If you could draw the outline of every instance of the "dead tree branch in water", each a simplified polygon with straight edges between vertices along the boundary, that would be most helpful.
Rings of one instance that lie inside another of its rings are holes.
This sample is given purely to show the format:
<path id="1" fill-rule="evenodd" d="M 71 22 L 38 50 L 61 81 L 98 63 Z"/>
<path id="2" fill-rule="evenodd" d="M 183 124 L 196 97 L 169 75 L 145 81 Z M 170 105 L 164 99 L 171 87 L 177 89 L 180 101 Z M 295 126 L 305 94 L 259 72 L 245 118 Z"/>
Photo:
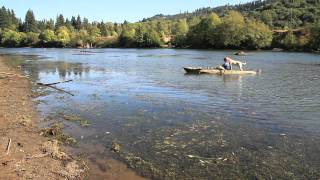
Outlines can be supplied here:
<path id="1" fill-rule="evenodd" d="M 45 86 L 49 86 L 58 84 L 63 83 L 71 82 L 74 80 L 67 80 L 65 81 L 61 81 L 53 83 L 43 84 L 45 83 L 36 83 L 39 85 Z"/>
<path id="2" fill-rule="evenodd" d="M 66 80 L 68 81 L 63 81 L 52 83 L 45 84 L 43 83 L 37 83 L 37 85 L 49 87 L 51 88 L 59 91 L 70 95 L 73 96 L 75 95 L 71 93 L 62 89 L 58 88 L 52 85 L 60 84 L 61 83 L 65 83 L 73 81 L 74 80 Z"/>

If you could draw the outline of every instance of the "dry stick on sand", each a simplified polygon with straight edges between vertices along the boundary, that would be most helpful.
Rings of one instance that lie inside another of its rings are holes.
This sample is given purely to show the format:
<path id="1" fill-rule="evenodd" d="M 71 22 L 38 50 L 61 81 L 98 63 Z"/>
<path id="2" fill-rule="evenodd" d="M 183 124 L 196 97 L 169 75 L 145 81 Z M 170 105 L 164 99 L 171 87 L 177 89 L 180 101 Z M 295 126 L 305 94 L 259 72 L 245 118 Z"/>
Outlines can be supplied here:
<path id="1" fill-rule="evenodd" d="M 11 143 L 12 141 L 10 137 L 8 143 L 6 150 L 6 151 L 7 156 L 10 152 Z"/>

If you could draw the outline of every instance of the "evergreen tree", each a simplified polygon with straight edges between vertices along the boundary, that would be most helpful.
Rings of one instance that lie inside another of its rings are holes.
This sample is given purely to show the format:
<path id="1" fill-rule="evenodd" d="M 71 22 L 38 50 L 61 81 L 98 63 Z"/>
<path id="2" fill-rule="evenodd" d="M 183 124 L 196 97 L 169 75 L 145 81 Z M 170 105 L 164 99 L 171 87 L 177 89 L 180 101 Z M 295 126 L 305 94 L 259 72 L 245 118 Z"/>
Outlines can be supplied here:
<path id="1" fill-rule="evenodd" d="M 3 29 L 8 27 L 9 25 L 9 19 L 6 8 L 3 6 L 0 10 L 0 28 L 1 28 Z"/>
<path id="2" fill-rule="evenodd" d="M 61 13 L 56 19 L 55 29 L 58 30 L 60 27 L 65 26 L 65 20 L 63 15 Z"/>
<path id="3" fill-rule="evenodd" d="M 29 9 L 26 14 L 25 18 L 24 27 L 24 32 L 38 32 L 37 25 L 37 21 L 36 23 L 35 17 L 33 11 Z"/>
<path id="4" fill-rule="evenodd" d="M 77 22 L 75 17 L 73 15 L 71 19 L 71 25 L 75 28 L 73 29 L 77 29 Z"/>
<path id="5" fill-rule="evenodd" d="M 74 26 L 73 28 L 71 21 L 67 18 L 65 22 L 65 26 L 70 30 L 74 30 Z"/>
<path id="6" fill-rule="evenodd" d="M 46 22 L 46 29 L 50 30 L 54 30 L 55 26 L 54 21 L 55 20 L 51 19 L 50 20 Z"/>
<path id="7" fill-rule="evenodd" d="M 89 28 L 89 20 L 87 18 L 83 18 L 82 26 L 80 26 L 86 30 L 90 29 Z"/>
<path id="8" fill-rule="evenodd" d="M 38 21 L 37 26 L 37 27 L 39 30 L 41 32 L 45 30 L 46 30 L 46 20 L 40 20 L 42 21 Z"/>
<path id="9" fill-rule="evenodd" d="M 81 18 L 78 14 L 75 27 L 77 30 L 80 30 L 82 26 L 82 23 Z"/>
<path id="10" fill-rule="evenodd" d="M 19 24 L 19 21 L 16 17 L 15 13 L 12 9 L 11 11 L 11 16 L 12 22 L 17 28 Z"/>
<path id="11" fill-rule="evenodd" d="M 139 47 L 143 47 L 144 45 L 144 31 L 142 27 L 143 26 L 138 26 L 137 30 L 136 28 L 135 39 L 136 45 Z"/>
<path id="12" fill-rule="evenodd" d="M 105 23 L 102 21 L 102 22 L 98 24 L 98 29 L 99 27 L 102 36 L 108 36 L 108 31 Z"/>

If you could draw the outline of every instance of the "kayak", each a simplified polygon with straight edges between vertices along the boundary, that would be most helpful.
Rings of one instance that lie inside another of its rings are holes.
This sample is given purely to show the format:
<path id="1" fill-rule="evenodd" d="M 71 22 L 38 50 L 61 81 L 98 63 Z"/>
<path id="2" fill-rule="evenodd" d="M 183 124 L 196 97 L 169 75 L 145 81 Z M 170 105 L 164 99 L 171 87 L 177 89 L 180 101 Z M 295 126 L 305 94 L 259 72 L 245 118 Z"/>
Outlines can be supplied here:
<path id="1" fill-rule="evenodd" d="M 249 74 L 254 75 L 258 73 L 260 71 L 249 71 L 231 70 L 222 70 L 214 68 L 207 68 L 195 67 L 197 68 L 191 67 L 185 67 L 184 70 L 185 70 L 187 74 L 209 74 L 226 75 L 242 75 Z"/>

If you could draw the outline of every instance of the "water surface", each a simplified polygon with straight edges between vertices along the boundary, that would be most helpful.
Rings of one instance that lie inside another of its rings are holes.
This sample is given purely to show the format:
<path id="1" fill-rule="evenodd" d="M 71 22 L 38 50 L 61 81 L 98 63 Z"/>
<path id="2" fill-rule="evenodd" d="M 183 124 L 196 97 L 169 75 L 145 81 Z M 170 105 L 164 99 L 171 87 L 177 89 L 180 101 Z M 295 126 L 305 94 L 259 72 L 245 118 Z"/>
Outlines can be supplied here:
<path id="1" fill-rule="evenodd" d="M 20 65 L 22 70 L 33 77 L 38 82 L 47 83 L 72 79 L 71 83 L 60 84 L 56 86 L 75 95 L 74 96 L 48 88 L 49 94 L 39 98 L 39 110 L 44 118 L 64 122 L 66 126 L 65 131 L 77 138 L 79 144 L 90 146 L 94 145 L 104 147 L 103 153 L 96 151 L 89 152 L 102 156 L 112 156 L 121 160 L 144 176 L 163 179 L 208 179 L 223 177 L 228 179 L 241 178 L 299 178 L 320 179 L 320 159 L 318 155 L 320 148 L 320 96 L 319 92 L 320 82 L 320 56 L 316 54 L 298 53 L 253 52 L 248 56 L 234 58 L 247 62 L 246 69 L 262 69 L 262 74 L 254 76 L 185 75 L 182 66 L 219 66 L 224 56 L 232 56 L 232 51 L 213 51 L 158 49 L 145 50 L 141 49 L 94 49 L 84 53 L 77 49 L 0 49 L 0 53 L 5 54 L 12 64 Z M 91 122 L 91 127 L 84 128 L 75 123 L 64 121 L 63 115 L 76 115 Z M 111 153 L 109 149 L 114 141 L 122 147 L 120 153 Z"/>

